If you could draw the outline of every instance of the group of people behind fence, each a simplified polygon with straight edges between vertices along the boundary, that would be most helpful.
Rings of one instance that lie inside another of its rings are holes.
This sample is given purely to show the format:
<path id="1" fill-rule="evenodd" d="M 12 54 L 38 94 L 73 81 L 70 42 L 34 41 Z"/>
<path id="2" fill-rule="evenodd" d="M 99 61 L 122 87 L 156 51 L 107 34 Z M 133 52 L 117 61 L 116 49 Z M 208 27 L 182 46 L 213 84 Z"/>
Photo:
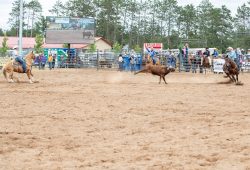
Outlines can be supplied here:
<path id="1" fill-rule="evenodd" d="M 213 66 L 213 59 L 215 59 L 220 58 L 219 54 L 218 49 L 214 49 L 212 55 L 210 52 L 209 48 L 206 48 L 205 51 L 199 50 L 196 51 L 192 53 L 189 53 L 188 43 L 183 48 L 179 54 L 180 65 L 180 69 L 185 71 L 186 72 L 190 72 L 191 69 L 192 73 L 196 73 L 198 68 L 200 73 L 203 73 L 203 69 L 202 61 L 203 57 L 208 57 L 210 62 L 211 68 L 212 70 Z M 223 56 L 228 57 L 233 60 L 236 64 L 239 70 L 241 69 L 242 64 L 244 56 L 244 50 L 239 48 L 235 49 L 231 48 L 233 47 L 228 47 L 227 50 Z"/>
<path id="2" fill-rule="evenodd" d="M 119 54 L 118 58 L 119 70 L 120 71 L 131 71 L 131 72 L 140 70 L 141 69 L 142 61 L 142 56 L 139 54 L 138 54 L 133 50 L 132 49 L 130 53 L 127 53 Z"/>
<path id="3" fill-rule="evenodd" d="M 45 56 L 44 54 L 40 53 L 36 58 L 34 62 L 35 65 L 39 67 L 39 69 L 45 69 L 46 65 L 48 65 L 48 68 L 51 70 L 55 68 L 56 67 L 56 63 L 57 63 L 57 67 L 60 68 L 61 68 L 65 61 L 64 58 L 64 56 L 58 56 L 54 54 L 49 54 L 49 56 Z"/>
<path id="4" fill-rule="evenodd" d="M 119 67 L 119 71 L 137 71 L 142 69 L 143 64 L 150 63 L 155 64 L 153 65 L 158 64 L 165 65 L 169 67 L 176 68 L 176 57 L 175 57 L 173 52 L 167 52 L 163 54 L 162 53 L 160 54 L 157 52 L 151 47 L 149 50 L 147 47 L 147 51 L 143 57 L 141 54 L 136 54 L 132 49 L 130 53 L 124 53 L 119 55 L 118 58 Z"/>
<path id="5" fill-rule="evenodd" d="M 40 69 L 45 69 L 46 64 L 48 63 L 48 66 L 50 70 L 55 68 L 56 56 L 51 54 L 50 53 L 48 57 L 47 57 L 41 53 L 42 54 L 39 54 L 36 58 L 34 62 L 36 66 L 37 65 L 39 68 Z"/>

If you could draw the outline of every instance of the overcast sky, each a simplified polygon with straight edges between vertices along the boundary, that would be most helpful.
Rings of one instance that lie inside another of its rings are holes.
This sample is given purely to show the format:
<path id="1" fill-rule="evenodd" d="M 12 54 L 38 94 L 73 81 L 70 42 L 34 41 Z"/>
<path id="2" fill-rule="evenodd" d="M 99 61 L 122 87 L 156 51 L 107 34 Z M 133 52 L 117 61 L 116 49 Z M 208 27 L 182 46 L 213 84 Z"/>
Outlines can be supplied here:
<path id="1" fill-rule="evenodd" d="M 8 28 L 8 24 L 7 24 L 9 17 L 9 13 L 11 12 L 12 4 L 12 2 L 15 0 L 0 0 L 0 28 L 4 28 L 4 29 Z M 210 0 L 211 3 L 216 7 L 221 7 L 222 5 L 226 5 L 232 12 L 232 13 L 234 16 L 236 12 L 239 5 L 240 7 L 243 3 L 247 3 L 247 0 Z M 43 8 L 43 15 L 49 15 L 49 14 L 48 10 L 55 4 L 56 0 L 39 0 Z M 182 5 L 183 6 L 188 4 L 192 4 L 196 6 L 202 1 L 200 0 L 176 0 L 178 1 L 178 5 Z M 68 0 L 62 0 L 62 2 L 66 2 Z M 31 0 L 26 0 L 26 2 L 29 2 Z"/>

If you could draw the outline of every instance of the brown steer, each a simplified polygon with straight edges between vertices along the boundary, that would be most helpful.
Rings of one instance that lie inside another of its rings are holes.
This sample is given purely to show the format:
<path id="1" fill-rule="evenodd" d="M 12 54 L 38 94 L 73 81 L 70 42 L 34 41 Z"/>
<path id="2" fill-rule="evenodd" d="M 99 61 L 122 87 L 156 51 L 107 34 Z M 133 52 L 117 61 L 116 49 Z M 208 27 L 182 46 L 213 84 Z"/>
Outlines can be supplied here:
<path id="1" fill-rule="evenodd" d="M 165 77 L 168 73 L 176 71 L 175 70 L 174 68 L 170 68 L 165 66 L 157 65 L 147 64 L 144 69 L 134 73 L 134 74 L 143 73 L 151 73 L 151 74 L 160 76 L 159 84 L 161 83 L 161 79 L 162 77 L 166 85 L 168 83 L 165 81 Z"/>

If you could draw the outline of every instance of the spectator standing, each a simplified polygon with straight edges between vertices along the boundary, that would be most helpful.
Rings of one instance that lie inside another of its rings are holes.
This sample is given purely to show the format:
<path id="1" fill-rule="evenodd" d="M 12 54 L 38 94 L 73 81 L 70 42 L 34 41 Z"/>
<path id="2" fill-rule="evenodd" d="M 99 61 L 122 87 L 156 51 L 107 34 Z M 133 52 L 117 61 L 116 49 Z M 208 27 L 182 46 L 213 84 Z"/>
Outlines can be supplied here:
<path id="1" fill-rule="evenodd" d="M 244 55 L 245 55 L 245 50 L 243 49 L 241 49 L 241 54 Z"/>
<path id="2" fill-rule="evenodd" d="M 118 58 L 119 70 L 120 71 L 124 70 L 123 69 L 123 65 L 124 61 L 123 62 L 122 54 L 119 54 Z"/>
<path id="3" fill-rule="evenodd" d="M 49 66 L 50 71 L 52 68 L 53 58 L 52 54 L 49 54 L 48 60 Z"/>
<path id="4" fill-rule="evenodd" d="M 189 50 L 189 46 L 188 43 L 186 43 L 182 51 L 183 51 L 182 54 L 183 52 L 183 57 L 184 67 L 186 72 L 189 72 L 190 68 L 188 60 L 189 60 L 188 57 Z"/>
<path id="5" fill-rule="evenodd" d="M 60 68 L 61 66 L 61 60 L 62 56 L 60 55 L 58 55 L 57 60 L 57 68 Z"/>
<path id="6" fill-rule="evenodd" d="M 56 54 L 54 54 L 53 57 L 52 65 L 52 69 L 56 68 L 55 67 L 56 58 Z"/>
<path id="7" fill-rule="evenodd" d="M 137 55 L 136 58 L 135 63 L 136 61 L 135 65 L 135 69 L 136 71 L 141 70 L 142 60 L 142 56 L 141 55 Z"/>
<path id="8" fill-rule="evenodd" d="M 218 52 L 217 48 L 215 48 L 213 54 L 211 55 L 215 58 L 218 58 L 219 53 Z"/>
<path id="9" fill-rule="evenodd" d="M 39 70 L 43 69 L 42 68 L 42 58 L 43 54 L 41 52 L 38 57 Z"/>
<path id="10" fill-rule="evenodd" d="M 41 58 L 42 69 L 45 69 L 46 62 L 47 60 L 46 56 L 42 55 Z"/>
<path id="11" fill-rule="evenodd" d="M 136 58 L 136 54 L 134 50 L 131 50 L 130 56 L 130 60 L 131 72 L 135 71 Z"/>
<path id="12" fill-rule="evenodd" d="M 238 48 L 236 50 L 236 63 L 240 71 L 241 67 L 241 59 L 242 55 L 241 50 L 242 49 Z"/>

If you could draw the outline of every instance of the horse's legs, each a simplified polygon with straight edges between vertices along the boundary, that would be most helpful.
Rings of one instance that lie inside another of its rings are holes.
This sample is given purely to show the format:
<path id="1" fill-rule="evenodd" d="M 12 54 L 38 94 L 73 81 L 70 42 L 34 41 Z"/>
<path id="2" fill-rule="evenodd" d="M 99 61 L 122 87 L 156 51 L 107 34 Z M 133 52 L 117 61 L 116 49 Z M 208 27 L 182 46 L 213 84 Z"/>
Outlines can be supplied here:
<path id="1" fill-rule="evenodd" d="M 13 77 L 13 72 L 12 70 L 9 74 L 9 78 L 11 78 L 7 81 L 10 83 L 13 83 L 14 82 Z"/>
<path id="2" fill-rule="evenodd" d="M 236 74 L 236 82 L 238 82 L 238 74 Z"/>
<path id="3" fill-rule="evenodd" d="M 34 83 L 34 77 L 32 72 L 30 71 L 31 78 Z"/>
<path id="4" fill-rule="evenodd" d="M 160 75 L 159 84 L 161 83 L 161 79 L 162 77 Z"/>
<path id="5" fill-rule="evenodd" d="M 32 82 L 31 77 L 30 70 L 26 70 L 28 71 L 26 72 L 30 83 L 33 83 L 33 80 Z"/>
<path id="6" fill-rule="evenodd" d="M 167 83 L 165 79 L 165 76 L 163 76 L 163 79 L 165 83 L 166 85 Z"/>
<path id="7" fill-rule="evenodd" d="M 234 75 L 231 75 L 233 79 L 233 80 L 236 84 L 236 80 L 234 76 Z"/>
<path id="8" fill-rule="evenodd" d="M 226 76 L 229 77 L 232 82 L 234 82 L 234 81 L 230 75 L 228 74 L 230 73 L 226 73 Z M 225 76 L 225 78 L 226 78 L 226 77 Z"/>
<path id="9" fill-rule="evenodd" d="M 234 82 L 236 81 L 233 75 L 228 75 L 231 81 Z"/>

